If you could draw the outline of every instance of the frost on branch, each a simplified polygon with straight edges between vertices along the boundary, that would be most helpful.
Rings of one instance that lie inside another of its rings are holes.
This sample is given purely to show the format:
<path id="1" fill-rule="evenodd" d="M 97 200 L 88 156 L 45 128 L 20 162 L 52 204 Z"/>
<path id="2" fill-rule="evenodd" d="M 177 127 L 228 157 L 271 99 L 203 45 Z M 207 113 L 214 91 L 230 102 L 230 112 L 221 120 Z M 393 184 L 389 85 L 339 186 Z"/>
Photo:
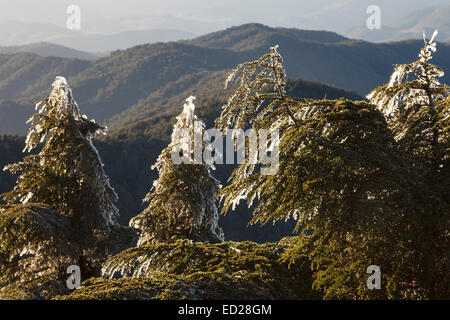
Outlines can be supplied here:
<path id="1" fill-rule="evenodd" d="M 424 33 L 424 38 L 425 46 L 420 51 L 418 60 L 412 63 L 399 65 L 395 67 L 388 84 L 371 92 L 367 97 L 375 105 L 388 117 L 392 116 L 398 109 L 401 106 L 407 109 L 415 105 L 424 105 L 434 107 L 436 101 L 442 100 L 448 97 L 449 93 L 448 88 L 441 85 L 438 79 L 444 76 L 444 72 L 438 67 L 428 62 L 432 59 L 432 54 L 436 52 L 436 42 L 433 42 L 438 32 L 435 31 L 431 39 L 427 41 Z"/>
<path id="2" fill-rule="evenodd" d="M 421 185 L 421 178 L 408 153 L 399 149 L 384 115 L 371 103 L 345 100 L 317 100 L 293 98 L 284 94 L 277 75 L 270 66 L 271 53 L 256 61 L 238 66 L 241 82 L 236 91 L 232 93 L 217 123 L 220 129 L 234 128 L 278 129 L 280 134 L 279 155 L 279 167 L 277 174 L 264 176 L 255 173 L 251 163 L 244 161 L 233 171 L 230 184 L 220 191 L 224 212 L 234 208 L 243 199 L 250 205 L 255 198 L 259 200 L 254 208 L 251 223 L 266 224 L 293 217 L 296 221 L 295 230 L 301 232 L 297 242 L 290 247 L 284 258 L 288 260 L 307 255 L 317 276 L 313 286 L 326 292 L 326 298 L 370 297 L 374 292 L 368 292 L 365 283 L 341 283 L 342 278 L 351 279 L 366 272 L 368 256 L 375 261 L 386 256 L 385 251 L 381 252 L 376 248 L 386 248 L 392 263 L 385 266 L 398 284 L 402 297 L 405 288 L 413 282 L 406 276 L 413 273 L 409 262 L 396 257 L 414 256 L 414 250 L 410 250 L 409 236 L 417 234 L 408 215 L 415 203 L 409 191 L 411 186 Z M 429 56 L 413 65 L 405 65 L 397 68 L 389 84 L 384 87 L 381 95 L 376 97 L 383 99 L 387 90 L 418 93 L 427 104 L 442 92 L 436 81 L 439 71 L 427 63 Z M 421 128 L 434 122 L 425 119 L 408 128 L 408 132 L 419 133 Z M 417 79 L 403 87 L 405 78 L 413 71 L 417 72 Z M 399 234 L 385 230 L 408 230 L 393 242 L 392 237 Z M 422 54 L 434 49 L 432 40 Z M 232 80 L 239 72 L 235 70 L 228 79 Z M 349 267 L 349 256 L 355 263 Z M 417 107 L 412 101 L 411 111 Z M 387 106 L 383 104 L 379 106 L 383 111 Z M 396 98 L 401 99 L 405 96 L 401 94 Z"/>
<path id="3" fill-rule="evenodd" d="M 89 140 L 95 137 L 97 133 L 105 134 L 107 128 L 97 125 L 94 120 L 88 121 L 86 116 L 80 114 L 78 106 L 76 102 L 73 98 L 72 91 L 64 77 L 56 77 L 52 87 L 53 88 L 48 99 L 36 103 L 35 108 L 38 113 L 33 115 L 27 122 L 31 124 L 26 140 L 26 145 L 24 151 L 30 151 L 37 147 L 37 145 L 45 141 L 47 135 L 54 129 L 58 121 L 62 122 L 68 119 L 72 119 L 77 122 L 80 135 Z"/>
<path id="4" fill-rule="evenodd" d="M 282 64 L 283 60 L 277 50 L 278 46 L 270 47 L 270 52 L 266 54 L 256 61 L 242 63 L 235 68 L 229 75 L 225 84 L 227 86 L 239 75 L 239 87 L 229 98 L 227 102 L 224 106 L 220 117 L 217 122 L 218 127 L 221 129 L 231 127 L 233 124 L 235 128 L 243 128 L 250 122 L 254 122 L 253 118 L 257 113 L 259 121 L 268 113 L 270 113 L 277 104 L 283 103 L 286 95 L 286 75 L 285 70 Z M 264 105 L 264 101 L 270 101 L 270 105 Z"/>
<path id="5" fill-rule="evenodd" d="M 99 227 L 106 230 L 116 222 L 118 211 L 114 204 L 117 200 L 117 196 L 110 184 L 97 151 L 91 141 L 98 132 L 104 132 L 105 128 L 88 119 L 85 115 L 81 115 L 77 104 L 73 98 L 72 92 L 64 77 L 57 77 L 53 84 L 53 88 L 48 98 L 35 105 L 38 112 L 29 119 L 31 126 L 27 136 L 25 150 L 30 151 L 34 149 L 41 143 L 46 142 L 39 155 L 26 157 L 23 162 L 6 166 L 13 173 L 20 173 L 15 190 L 3 196 L 8 203 L 28 202 L 43 203 L 51 206 L 60 213 L 70 216 L 77 216 L 86 223 L 92 223 L 91 227 Z"/>
<path id="6" fill-rule="evenodd" d="M 196 135 L 202 134 L 204 127 L 204 123 L 198 120 L 194 113 L 195 107 L 193 103 L 194 97 L 190 97 L 186 101 L 183 112 L 179 115 L 173 129 L 172 140 L 168 147 L 162 151 L 156 163 L 151 167 L 159 171 L 159 178 L 154 182 L 153 187 L 147 195 L 144 201 L 149 203 L 148 207 L 139 215 L 132 219 L 130 225 L 141 231 L 138 245 L 151 243 L 166 242 L 172 242 L 178 239 L 187 239 L 198 241 L 220 242 L 224 239 L 222 229 L 218 226 L 219 217 L 216 202 L 216 198 L 220 187 L 219 183 L 210 173 L 212 165 L 204 163 L 195 164 L 194 159 L 194 142 Z M 172 158 L 172 150 L 176 150 L 182 153 L 186 161 L 180 164 L 175 164 Z M 208 146 L 201 142 L 200 147 L 201 154 Z"/>
<path id="7" fill-rule="evenodd" d="M 56 294 L 64 294 L 69 293 L 65 284 L 66 273 L 64 268 L 78 263 L 78 258 L 81 253 L 71 239 L 72 229 L 68 218 L 46 207 L 35 205 L 24 206 L 20 205 L 7 208 L 0 215 L 0 299 L 15 299 L 48 298 Z"/>
<path id="8" fill-rule="evenodd" d="M 445 74 L 440 68 L 430 63 L 437 46 L 434 40 L 437 35 L 436 30 L 428 42 L 424 34 L 425 45 L 420 51 L 418 60 L 409 64 L 397 65 L 390 79 L 389 83 L 372 91 L 367 97 L 386 117 L 397 141 L 417 158 L 427 168 L 438 168 L 443 166 L 443 161 L 447 157 L 444 150 L 449 149 L 443 146 L 449 141 L 445 132 L 448 132 L 448 101 L 450 94 L 450 88 L 440 83 L 438 79 Z"/>
<path id="9" fill-rule="evenodd" d="M 226 86 L 239 75 L 238 87 L 230 96 L 227 102 L 222 108 L 222 112 L 215 125 L 222 131 L 229 129 L 241 129 L 245 130 L 250 127 L 259 130 L 266 130 L 268 139 L 267 145 L 272 146 L 277 139 L 272 134 L 276 129 L 279 133 L 280 141 L 275 142 L 293 149 L 297 148 L 301 151 L 309 141 L 298 141 L 299 134 L 294 132 L 302 127 L 303 123 L 321 113 L 328 112 L 336 104 L 327 100 L 316 100 L 291 97 L 286 94 L 286 74 L 283 64 L 283 59 L 277 50 L 278 46 L 270 47 L 270 52 L 266 54 L 257 60 L 240 64 L 231 72 L 226 81 Z M 256 199 L 262 199 L 267 190 L 272 189 L 268 181 L 270 177 L 263 177 L 255 171 L 255 161 L 251 161 L 250 151 L 247 147 L 249 143 L 249 136 L 239 144 L 236 138 L 234 147 L 239 148 L 245 146 L 245 159 L 234 171 L 230 179 L 232 183 L 220 192 L 220 197 L 224 204 L 223 213 L 230 209 L 234 210 L 241 200 L 246 200 L 250 208 Z M 333 128 L 326 127 L 323 134 L 332 134 Z M 289 211 L 288 215 L 298 215 L 297 209 Z M 264 154 L 259 153 L 257 163 L 261 163 Z M 281 151 L 276 147 L 277 156 L 282 156 Z M 259 220 L 257 215 L 253 222 Z M 254 213 L 259 212 L 259 206 Z M 283 221 L 287 217 L 282 217 Z"/>
<path id="10" fill-rule="evenodd" d="M 108 256 L 123 248 L 122 243 L 130 241 L 132 230 L 121 226 L 117 223 L 118 210 L 114 204 L 118 198 L 111 186 L 98 153 L 91 141 L 97 133 L 104 132 L 104 128 L 80 113 L 78 106 L 73 97 L 72 92 L 65 79 L 61 77 L 56 77 L 50 96 L 36 105 L 37 113 L 30 118 L 31 127 L 27 136 L 25 150 L 29 152 L 42 143 L 42 149 L 38 154 L 26 156 L 21 162 L 6 166 L 6 170 L 18 175 L 16 186 L 13 190 L 1 196 L 10 207 L 19 204 L 39 204 L 47 206 L 68 219 L 70 226 L 71 240 L 78 249 L 86 268 L 95 271 Z M 50 232 L 46 236 L 50 238 L 57 236 Z M 39 267 L 47 268 L 45 264 Z M 117 234 L 122 234 L 121 239 Z"/>

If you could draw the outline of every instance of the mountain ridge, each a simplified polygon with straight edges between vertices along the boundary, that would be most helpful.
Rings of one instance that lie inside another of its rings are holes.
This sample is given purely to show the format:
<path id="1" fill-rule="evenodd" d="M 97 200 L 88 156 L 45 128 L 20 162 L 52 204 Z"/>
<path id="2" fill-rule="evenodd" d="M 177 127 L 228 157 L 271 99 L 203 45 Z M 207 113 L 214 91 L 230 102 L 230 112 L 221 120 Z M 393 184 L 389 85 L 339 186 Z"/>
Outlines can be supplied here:
<path id="1" fill-rule="evenodd" d="M 29 53 L 19 53 L 11 55 L 0 55 L 0 100 L 9 100 L 25 106 L 45 97 L 55 76 L 63 75 L 67 77 L 78 103 L 87 115 L 117 130 L 122 126 L 128 127 L 136 122 L 178 109 L 186 97 L 181 96 L 195 93 L 202 102 L 202 95 L 207 95 L 205 102 L 211 103 L 214 96 L 216 101 L 223 101 L 224 94 L 223 85 L 227 72 L 240 63 L 258 58 L 269 50 L 270 46 L 278 44 L 289 78 L 315 81 L 337 88 L 342 88 L 362 96 L 389 79 L 393 64 L 410 62 L 415 59 L 424 41 L 414 40 L 378 44 L 345 38 L 335 33 L 270 27 L 260 24 L 247 24 L 203 36 L 193 40 L 140 45 L 124 50 L 113 51 L 109 56 L 93 61 L 63 58 L 40 57 Z M 445 70 L 450 69 L 450 45 L 440 43 L 433 61 Z M 10 115 L 3 111 L 0 104 L 0 117 Z M 19 128 L 24 131 L 23 123 L 16 123 Z M 448 82 L 449 77 L 445 76 L 441 81 Z"/>
<path id="2" fill-rule="evenodd" d="M 26 45 L 8 46 L 0 46 L 0 54 L 12 54 L 24 52 L 31 53 L 44 57 L 75 58 L 73 59 L 88 60 L 96 60 L 100 58 L 100 57 L 90 53 L 81 51 L 67 47 L 50 43 L 44 42 L 39 42 Z"/>

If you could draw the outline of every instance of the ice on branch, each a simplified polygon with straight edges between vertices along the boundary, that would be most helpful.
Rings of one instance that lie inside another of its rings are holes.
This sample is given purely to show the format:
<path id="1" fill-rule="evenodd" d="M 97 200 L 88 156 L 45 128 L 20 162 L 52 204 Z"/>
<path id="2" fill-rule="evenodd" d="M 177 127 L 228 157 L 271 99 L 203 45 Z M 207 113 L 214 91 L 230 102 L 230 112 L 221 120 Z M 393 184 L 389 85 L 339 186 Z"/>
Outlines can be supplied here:
<path id="1" fill-rule="evenodd" d="M 227 102 L 222 108 L 222 113 L 218 125 L 220 129 L 224 129 L 234 124 L 236 129 L 245 127 L 254 114 L 259 113 L 259 118 L 271 112 L 274 106 L 286 96 L 286 73 L 283 64 L 283 58 L 277 51 L 278 45 L 270 47 L 270 52 L 255 61 L 242 63 L 230 72 L 225 82 L 225 87 L 227 87 L 239 76 L 239 87 L 229 98 Z M 264 102 L 269 98 L 273 104 L 266 109 L 262 109 Z"/>
<path id="2" fill-rule="evenodd" d="M 10 165 L 5 168 L 14 173 L 22 173 L 17 180 L 18 184 L 8 199 L 12 202 L 19 202 L 26 203 L 30 202 L 47 204 L 64 214 L 79 215 L 93 215 L 98 214 L 103 222 L 96 221 L 108 229 L 117 222 L 118 210 L 114 204 L 118 197 L 110 185 L 108 177 L 104 171 L 102 162 L 97 150 L 92 143 L 92 139 L 100 132 L 104 133 L 106 128 L 99 125 L 93 120 L 88 120 L 86 116 L 81 114 L 70 87 L 64 77 L 56 77 L 49 97 L 35 104 L 36 112 L 30 119 L 31 126 L 27 135 L 24 151 L 31 151 L 44 142 L 43 150 L 36 156 L 31 156 L 21 163 Z M 96 207 L 97 211 L 92 208 L 87 210 L 74 207 L 74 194 L 84 198 L 77 205 L 88 202 Z M 47 182 L 57 176 L 60 186 L 52 186 L 57 192 L 51 195 L 46 188 L 50 187 Z M 38 181 L 34 179 L 43 179 Z M 92 195 L 92 199 L 88 199 Z"/>
<path id="3" fill-rule="evenodd" d="M 434 106 L 436 101 L 444 99 L 449 96 L 448 89 L 440 84 L 438 78 L 444 77 L 444 72 L 438 67 L 429 63 L 437 49 L 435 39 L 438 33 L 436 30 L 428 42 L 424 33 L 424 40 L 425 44 L 419 53 L 419 60 L 409 64 L 396 65 L 387 85 L 376 89 L 366 96 L 370 101 L 378 107 L 387 117 L 391 117 L 393 113 L 397 112 L 398 108 L 402 106 L 407 109 L 415 105 L 419 105 Z"/>
<path id="4" fill-rule="evenodd" d="M 148 208 L 131 220 L 130 225 L 141 231 L 139 245 L 162 242 L 170 242 L 180 239 L 188 239 L 196 241 L 205 241 L 218 242 L 223 241 L 223 233 L 218 223 L 219 218 L 216 199 L 220 186 L 219 182 L 211 175 L 212 164 L 194 161 L 194 149 L 200 147 L 200 156 L 210 146 L 202 141 L 205 124 L 195 116 L 195 106 L 193 102 L 196 98 L 191 96 L 185 102 L 182 113 L 177 117 L 177 121 L 174 126 L 171 141 L 168 147 L 162 151 L 153 167 L 158 170 L 159 178 L 153 183 L 153 187 L 143 201 L 150 203 Z M 173 159 L 174 154 L 183 153 L 186 161 L 177 164 Z"/>

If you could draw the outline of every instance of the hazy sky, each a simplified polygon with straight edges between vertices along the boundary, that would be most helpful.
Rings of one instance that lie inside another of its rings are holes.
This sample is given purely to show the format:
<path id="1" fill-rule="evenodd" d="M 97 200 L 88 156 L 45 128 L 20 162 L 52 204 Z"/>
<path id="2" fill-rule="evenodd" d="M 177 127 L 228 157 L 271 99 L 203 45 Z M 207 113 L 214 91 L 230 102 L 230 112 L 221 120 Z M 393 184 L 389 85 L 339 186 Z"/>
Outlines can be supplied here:
<path id="1" fill-rule="evenodd" d="M 82 27 L 85 32 L 92 32 L 113 33 L 118 31 L 127 30 L 163 28 L 182 29 L 197 33 L 204 33 L 230 26 L 250 22 L 259 22 L 274 26 L 281 26 L 342 31 L 364 22 L 367 16 L 365 11 L 368 5 L 375 4 L 381 6 L 384 21 L 391 21 L 399 18 L 414 10 L 428 5 L 441 4 L 450 4 L 450 0 L 268 0 L 113 0 L 0 0 L 0 23 L 13 20 L 29 22 L 47 22 L 61 26 L 65 26 L 67 18 L 66 10 L 69 5 L 78 5 L 82 13 Z"/>

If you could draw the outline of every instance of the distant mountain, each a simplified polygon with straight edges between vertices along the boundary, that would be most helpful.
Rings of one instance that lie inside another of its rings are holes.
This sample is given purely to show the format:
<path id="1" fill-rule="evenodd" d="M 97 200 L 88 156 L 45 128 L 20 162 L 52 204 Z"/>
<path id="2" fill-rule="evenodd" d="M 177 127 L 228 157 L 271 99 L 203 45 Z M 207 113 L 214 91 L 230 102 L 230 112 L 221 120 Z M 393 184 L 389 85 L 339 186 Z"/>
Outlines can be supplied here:
<path id="1" fill-rule="evenodd" d="M 329 88 L 343 88 L 362 96 L 389 79 L 393 64 L 406 63 L 415 60 L 424 41 L 416 40 L 378 44 L 352 40 L 329 32 L 267 27 L 259 24 L 247 24 L 186 41 L 142 45 L 113 52 L 107 57 L 94 61 L 44 57 L 26 53 L 0 56 L 0 99 L 7 99 L 25 105 L 29 105 L 48 94 L 51 83 L 56 75 L 63 75 L 67 77 L 82 110 L 90 116 L 116 130 L 124 127 L 143 126 L 143 120 L 149 119 L 152 128 L 144 128 L 143 132 L 163 134 L 166 127 L 154 130 L 159 125 L 155 119 L 169 118 L 178 112 L 185 98 L 192 94 L 197 95 L 199 105 L 211 106 L 223 102 L 226 93 L 222 86 L 227 72 L 239 63 L 257 58 L 269 51 L 270 46 L 280 44 L 279 52 L 283 55 L 288 77 L 321 82 Z M 446 71 L 450 69 L 450 45 L 439 43 L 433 61 Z M 22 121 L 16 125 L 20 133 L 24 130 L 24 125 Z M 442 82 L 449 83 L 448 71 Z M 306 93 L 311 93 L 310 87 Z"/>
<path id="2" fill-rule="evenodd" d="M 32 100 L 36 98 L 39 93 L 49 91 L 49 86 L 53 81 L 56 76 L 61 75 L 68 77 L 74 76 L 92 65 L 92 62 L 84 60 L 53 57 L 42 57 L 34 54 L 21 52 L 16 54 L 0 55 L 0 100 L 5 99 L 15 100 L 22 99 Z"/>
<path id="3" fill-rule="evenodd" d="M 424 31 L 430 36 L 436 28 L 439 32 L 438 40 L 445 42 L 450 41 L 450 6 L 441 6 L 432 6 L 415 11 L 400 19 L 387 25 L 383 25 L 381 29 L 368 30 L 366 26 L 359 26 L 352 29 L 345 33 L 348 37 L 356 39 L 362 39 L 367 41 L 378 42 L 395 41 L 409 39 L 421 39 Z"/>
<path id="4" fill-rule="evenodd" d="M 7 21 L 9 22 L 0 23 L 0 45 L 7 46 L 24 45 L 34 43 L 46 42 L 53 37 L 56 37 L 70 32 L 69 30 L 49 23 L 33 23 L 17 21 Z"/>
<path id="5" fill-rule="evenodd" d="M 12 54 L 22 52 L 34 53 L 34 54 L 45 57 L 50 57 L 73 58 L 85 60 L 94 60 L 99 59 L 99 56 L 89 53 L 54 44 L 42 42 L 43 43 L 35 43 L 26 45 L 16 46 L 10 46 L 0 47 L 0 54 Z"/>
<path id="6" fill-rule="evenodd" d="M 75 30 L 71 30 L 48 23 L 32 23 L 13 21 L 0 24 L 0 45 L 5 46 L 19 46 L 45 42 L 91 53 L 104 52 L 123 49 L 142 44 L 174 41 L 195 38 L 195 34 L 185 31 L 173 29 L 159 29 L 127 31 L 109 34 L 91 33 Z"/>
<path id="7" fill-rule="evenodd" d="M 27 128 L 26 124 L 24 123 L 34 112 L 32 105 L 19 103 L 14 101 L 8 100 L 0 100 L 0 135 L 5 134 L 14 134 L 25 135 Z"/>
<path id="8" fill-rule="evenodd" d="M 98 52 L 112 51 L 120 49 L 126 49 L 138 45 L 153 43 L 175 41 L 195 38 L 197 36 L 192 33 L 180 30 L 164 29 L 155 29 L 153 30 L 144 30 L 128 31 L 112 34 L 76 34 L 56 37 L 49 39 L 51 42 L 81 50 L 97 53 Z"/>
<path id="9" fill-rule="evenodd" d="M 272 28 L 258 24 L 247 24 L 194 39 L 188 42 L 197 45 L 218 48 L 230 48 L 253 58 L 264 54 L 273 44 L 279 44 L 279 51 L 283 55 L 287 72 L 289 77 L 320 81 L 332 85 L 365 94 L 375 87 L 385 82 L 392 70 L 392 65 L 409 62 L 416 59 L 419 50 L 423 45 L 423 41 L 409 41 L 377 44 L 344 38 L 334 33 L 278 28 Z M 433 61 L 445 69 L 449 70 L 450 64 L 448 56 L 450 48 L 447 44 L 439 44 L 438 50 Z"/>
<path id="10" fill-rule="evenodd" d="M 302 30 L 291 28 L 273 28 L 260 24 L 253 23 L 236 27 L 232 27 L 224 30 L 205 35 L 186 42 L 203 47 L 229 49 L 239 51 L 253 50 L 266 44 L 269 37 L 287 37 L 297 41 L 309 41 L 321 43 L 335 43 L 350 40 L 333 32 L 321 31 Z"/>

